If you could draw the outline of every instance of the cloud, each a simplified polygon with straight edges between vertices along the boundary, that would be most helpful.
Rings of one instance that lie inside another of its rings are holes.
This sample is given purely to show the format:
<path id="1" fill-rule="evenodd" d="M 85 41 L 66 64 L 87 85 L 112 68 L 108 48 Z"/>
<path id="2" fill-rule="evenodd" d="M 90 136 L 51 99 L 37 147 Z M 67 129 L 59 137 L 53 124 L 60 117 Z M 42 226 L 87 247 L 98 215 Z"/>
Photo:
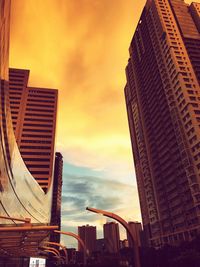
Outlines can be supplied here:
<path id="1" fill-rule="evenodd" d="M 84 213 L 87 206 L 99 207 L 101 209 L 113 209 L 121 203 L 120 196 L 117 196 L 115 190 L 121 190 L 124 185 L 113 181 L 106 181 L 105 179 L 89 176 L 91 177 L 83 176 L 77 176 L 68 174 L 64 174 L 64 179 L 62 199 L 62 204 L 63 210 L 62 214 L 70 215 L 75 213 L 79 216 L 83 211 Z M 109 197 L 106 193 L 108 187 L 112 188 L 113 194 L 111 191 Z"/>
<path id="2" fill-rule="evenodd" d="M 145 1 L 121 0 L 112 1 L 98 0 L 14 0 L 12 6 L 10 63 L 11 67 L 31 69 L 29 85 L 34 86 L 59 89 L 59 95 L 56 150 L 62 152 L 64 159 L 63 196 L 62 217 L 63 227 L 76 230 L 77 226 L 87 223 L 92 223 L 98 226 L 98 234 L 102 233 L 102 225 L 106 220 L 102 217 L 85 211 L 86 205 L 113 211 L 128 219 L 129 214 L 133 214 L 132 218 L 139 219 L 139 212 L 133 167 L 131 148 L 123 90 L 125 83 L 125 75 L 124 71 L 128 58 L 128 47 L 142 8 Z M 73 165 L 74 171 L 70 175 L 69 164 Z"/>
<path id="3" fill-rule="evenodd" d="M 10 62 L 13 67 L 19 67 L 31 69 L 30 80 L 30 85 L 35 86 L 54 87 L 59 89 L 59 106 L 57 132 L 57 148 L 63 152 L 67 161 L 77 165 L 99 168 L 104 168 L 104 164 L 109 161 L 106 155 L 114 162 L 117 158 L 122 162 L 120 155 L 124 154 L 124 159 L 132 163 L 132 159 L 123 91 L 125 80 L 124 68 L 128 57 L 128 48 L 133 30 L 131 26 L 136 17 L 130 11 L 132 5 L 135 12 L 142 7 L 131 0 L 126 1 L 118 0 L 114 2 L 105 0 L 58 0 L 15 0 L 12 4 L 11 46 Z"/>
<path id="4" fill-rule="evenodd" d="M 136 187 L 132 186 L 112 180 L 107 180 L 103 178 L 90 176 L 77 176 L 65 173 L 63 181 L 62 202 L 62 222 L 65 228 L 69 226 L 73 231 L 77 232 L 77 227 L 86 223 L 96 225 L 100 234 L 102 235 L 102 225 L 106 222 L 106 218 L 90 212 L 86 211 L 86 207 L 88 206 L 110 211 L 118 214 L 127 220 L 139 220 L 140 218 L 139 206 L 137 200 L 137 191 Z"/>
<path id="5" fill-rule="evenodd" d="M 78 226 L 89 224 L 97 227 L 97 234 L 100 239 L 103 235 L 103 224 L 110 219 L 88 211 L 86 211 L 86 207 L 88 206 L 105 210 L 116 213 L 128 221 L 131 220 L 141 220 L 140 216 L 139 205 L 137 198 L 137 187 L 113 180 L 108 180 L 102 177 L 94 176 L 89 176 L 73 175 L 65 172 L 63 177 L 62 200 L 62 231 L 70 231 L 77 233 Z M 63 237 L 63 242 L 72 247 L 77 247 L 76 241 L 71 238 Z M 122 239 L 126 237 L 126 233 L 121 229 Z"/>

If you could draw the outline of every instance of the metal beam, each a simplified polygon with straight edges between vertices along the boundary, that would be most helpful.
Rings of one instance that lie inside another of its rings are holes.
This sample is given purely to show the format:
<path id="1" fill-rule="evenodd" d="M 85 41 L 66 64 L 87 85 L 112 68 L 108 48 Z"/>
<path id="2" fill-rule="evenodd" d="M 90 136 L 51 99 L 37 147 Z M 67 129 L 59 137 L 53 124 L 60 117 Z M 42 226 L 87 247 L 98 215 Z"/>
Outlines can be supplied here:
<path id="1" fill-rule="evenodd" d="M 55 233 L 57 233 L 70 236 L 73 237 L 78 240 L 78 243 L 79 241 L 84 251 L 84 266 L 86 263 L 86 257 L 88 254 L 88 252 L 86 248 L 85 244 L 81 238 L 77 235 L 71 232 L 66 232 L 62 231 L 54 230 Z"/>
<path id="2" fill-rule="evenodd" d="M 120 223 L 126 230 L 129 234 L 131 238 L 133 245 L 134 257 L 135 267 L 140 267 L 140 260 L 139 249 L 134 239 L 133 233 L 132 232 L 127 222 L 122 218 L 118 215 L 107 211 L 94 208 L 88 207 L 87 206 L 86 210 L 99 214 L 101 214 L 107 217 L 114 219 Z"/>
<path id="3" fill-rule="evenodd" d="M 11 231 L 9 232 L 18 231 L 31 231 L 46 230 L 52 231 L 57 229 L 60 227 L 56 226 L 35 226 L 32 225 L 28 226 L 14 226 L 14 227 L 12 226 L 0 227 L 0 232 L 9 231 L 7 232 Z"/>
<path id="4" fill-rule="evenodd" d="M 60 252 L 56 249 L 51 247 L 45 246 L 41 246 L 43 247 L 38 247 L 41 249 L 54 251 L 57 255 L 59 257 L 61 257 Z"/>
<path id="5" fill-rule="evenodd" d="M 54 248 L 48 247 L 42 247 L 40 248 L 43 249 L 44 248 L 44 250 L 42 251 L 47 252 L 54 254 L 57 259 L 58 259 L 59 263 L 64 263 L 62 257 L 61 257 L 59 252 L 57 252 L 59 251 Z"/>
<path id="6" fill-rule="evenodd" d="M 26 218 L 22 219 L 23 218 L 17 218 L 4 216 L 0 216 L 0 219 L 13 220 L 11 221 L 15 220 L 13 221 L 19 221 L 27 223 L 31 223 L 31 219 L 30 218 Z"/>
<path id="7" fill-rule="evenodd" d="M 61 247 L 65 255 L 65 261 L 67 265 L 68 263 L 68 254 L 66 248 L 66 247 L 61 244 L 56 242 L 44 241 L 44 244 L 53 245 L 60 247 Z"/>

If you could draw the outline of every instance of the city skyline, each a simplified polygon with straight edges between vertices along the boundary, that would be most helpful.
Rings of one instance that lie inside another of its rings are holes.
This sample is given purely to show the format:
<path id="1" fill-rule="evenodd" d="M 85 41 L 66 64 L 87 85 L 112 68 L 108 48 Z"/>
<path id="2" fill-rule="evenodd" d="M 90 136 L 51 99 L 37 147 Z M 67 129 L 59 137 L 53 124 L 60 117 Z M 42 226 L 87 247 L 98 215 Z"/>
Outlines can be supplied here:
<path id="1" fill-rule="evenodd" d="M 0 220 L 1 224 L 0 265 L 30 265 L 31 258 L 42 257 L 46 258 L 46 266 L 67 266 L 71 264 L 87 266 L 131 266 L 140 267 L 155 266 L 166 267 L 198 265 L 200 261 L 199 247 L 200 221 L 200 56 L 200 3 L 183 0 L 146 0 L 136 6 L 136 2 L 132 0 L 125 3 L 119 0 L 114 4 L 105 0 L 37 0 L 0 0 L 0 103 L 1 107 L 0 126 L 1 130 L 0 185 Z"/>
<path id="2" fill-rule="evenodd" d="M 128 54 L 128 47 L 144 5 L 146 1 L 130 1 L 125 2 L 116 0 L 115 5 L 106 1 L 79 1 L 79 3 L 62 1 L 38 1 L 36 6 L 35 1 L 13 1 L 12 6 L 10 51 L 10 67 L 27 68 L 31 70 L 29 86 L 39 86 L 54 88 L 59 88 L 59 102 L 56 151 L 61 151 L 64 157 L 63 194 L 63 222 L 67 229 L 75 229 L 79 224 L 91 223 L 101 227 L 106 220 L 85 212 L 84 208 L 89 204 L 98 208 L 106 208 L 111 211 L 117 212 L 128 220 L 140 220 L 140 213 L 137 196 L 136 182 L 134 177 L 131 147 L 123 90 L 125 82 L 124 68 L 127 62 Z M 109 192 L 112 187 L 114 192 Z"/>

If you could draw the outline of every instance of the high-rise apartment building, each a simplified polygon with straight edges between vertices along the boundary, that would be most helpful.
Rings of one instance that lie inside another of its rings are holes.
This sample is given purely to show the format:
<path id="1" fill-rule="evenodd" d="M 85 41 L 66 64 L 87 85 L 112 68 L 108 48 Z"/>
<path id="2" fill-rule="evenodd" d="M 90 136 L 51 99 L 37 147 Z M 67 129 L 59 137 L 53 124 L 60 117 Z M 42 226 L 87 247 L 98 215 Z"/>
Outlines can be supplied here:
<path id="1" fill-rule="evenodd" d="M 85 245 L 86 249 L 88 253 L 89 254 L 90 254 L 96 250 L 96 231 L 96 226 L 85 225 L 83 226 L 79 226 L 78 229 L 78 234 L 79 236 L 83 241 Z M 78 251 L 79 251 L 83 252 L 83 248 L 79 242 L 78 247 Z"/>
<path id="2" fill-rule="evenodd" d="M 156 246 L 166 243 L 175 243 L 191 239 L 200 233 L 200 85 L 200 46 L 199 17 L 200 3 L 193 3 L 189 6 L 182 0 L 149 0 L 145 5 L 130 46 L 130 57 L 126 69 L 127 83 L 125 87 L 125 94 L 133 153 L 144 229 L 151 245 Z"/>
<path id="3" fill-rule="evenodd" d="M 118 253 L 118 252 L 120 248 L 120 242 L 119 227 L 118 223 L 112 222 L 110 222 L 103 225 L 104 238 L 105 242 L 105 247 L 106 251 L 110 252 L 111 253 Z"/>
<path id="4" fill-rule="evenodd" d="M 9 87 L 10 105 L 13 124 L 16 139 L 20 152 L 25 163 L 30 172 L 43 189 L 46 192 L 50 186 L 52 178 L 54 161 L 54 154 L 55 132 L 56 123 L 57 103 L 57 95 L 58 91 L 55 89 L 38 88 L 34 87 L 28 87 L 29 70 L 17 69 L 9 69 Z"/>

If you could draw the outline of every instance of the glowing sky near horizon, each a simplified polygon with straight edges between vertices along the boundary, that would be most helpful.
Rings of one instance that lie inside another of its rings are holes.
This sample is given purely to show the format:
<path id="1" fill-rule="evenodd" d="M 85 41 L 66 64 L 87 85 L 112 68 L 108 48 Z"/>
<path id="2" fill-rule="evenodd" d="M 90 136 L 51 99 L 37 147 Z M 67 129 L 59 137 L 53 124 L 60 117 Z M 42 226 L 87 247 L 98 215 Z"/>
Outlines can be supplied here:
<path id="1" fill-rule="evenodd" d="M 59 101 L 56 144 L 56 151 L 60 151 L 64 157 L 62 221 L 64 229 L 76 231 L 76 226 L 88 223 L 98 226 L 99 233 L 105 220 L 96 215 L 86 212 L 85 207 L 90 206 L 115 212 L 129 220 L 141 220 L 138 200 L 126 111 L 123 89 L 125 85 L 125 68 L 128 58 L 128 48 L 145 2 L 144 0 L 117 0 L 113 1 L 103 0 L 12 0 L 12 9 L 10 53 L 10 67 L 31 69 L 29 86 L 53 88 L 59 88 Z"/>

